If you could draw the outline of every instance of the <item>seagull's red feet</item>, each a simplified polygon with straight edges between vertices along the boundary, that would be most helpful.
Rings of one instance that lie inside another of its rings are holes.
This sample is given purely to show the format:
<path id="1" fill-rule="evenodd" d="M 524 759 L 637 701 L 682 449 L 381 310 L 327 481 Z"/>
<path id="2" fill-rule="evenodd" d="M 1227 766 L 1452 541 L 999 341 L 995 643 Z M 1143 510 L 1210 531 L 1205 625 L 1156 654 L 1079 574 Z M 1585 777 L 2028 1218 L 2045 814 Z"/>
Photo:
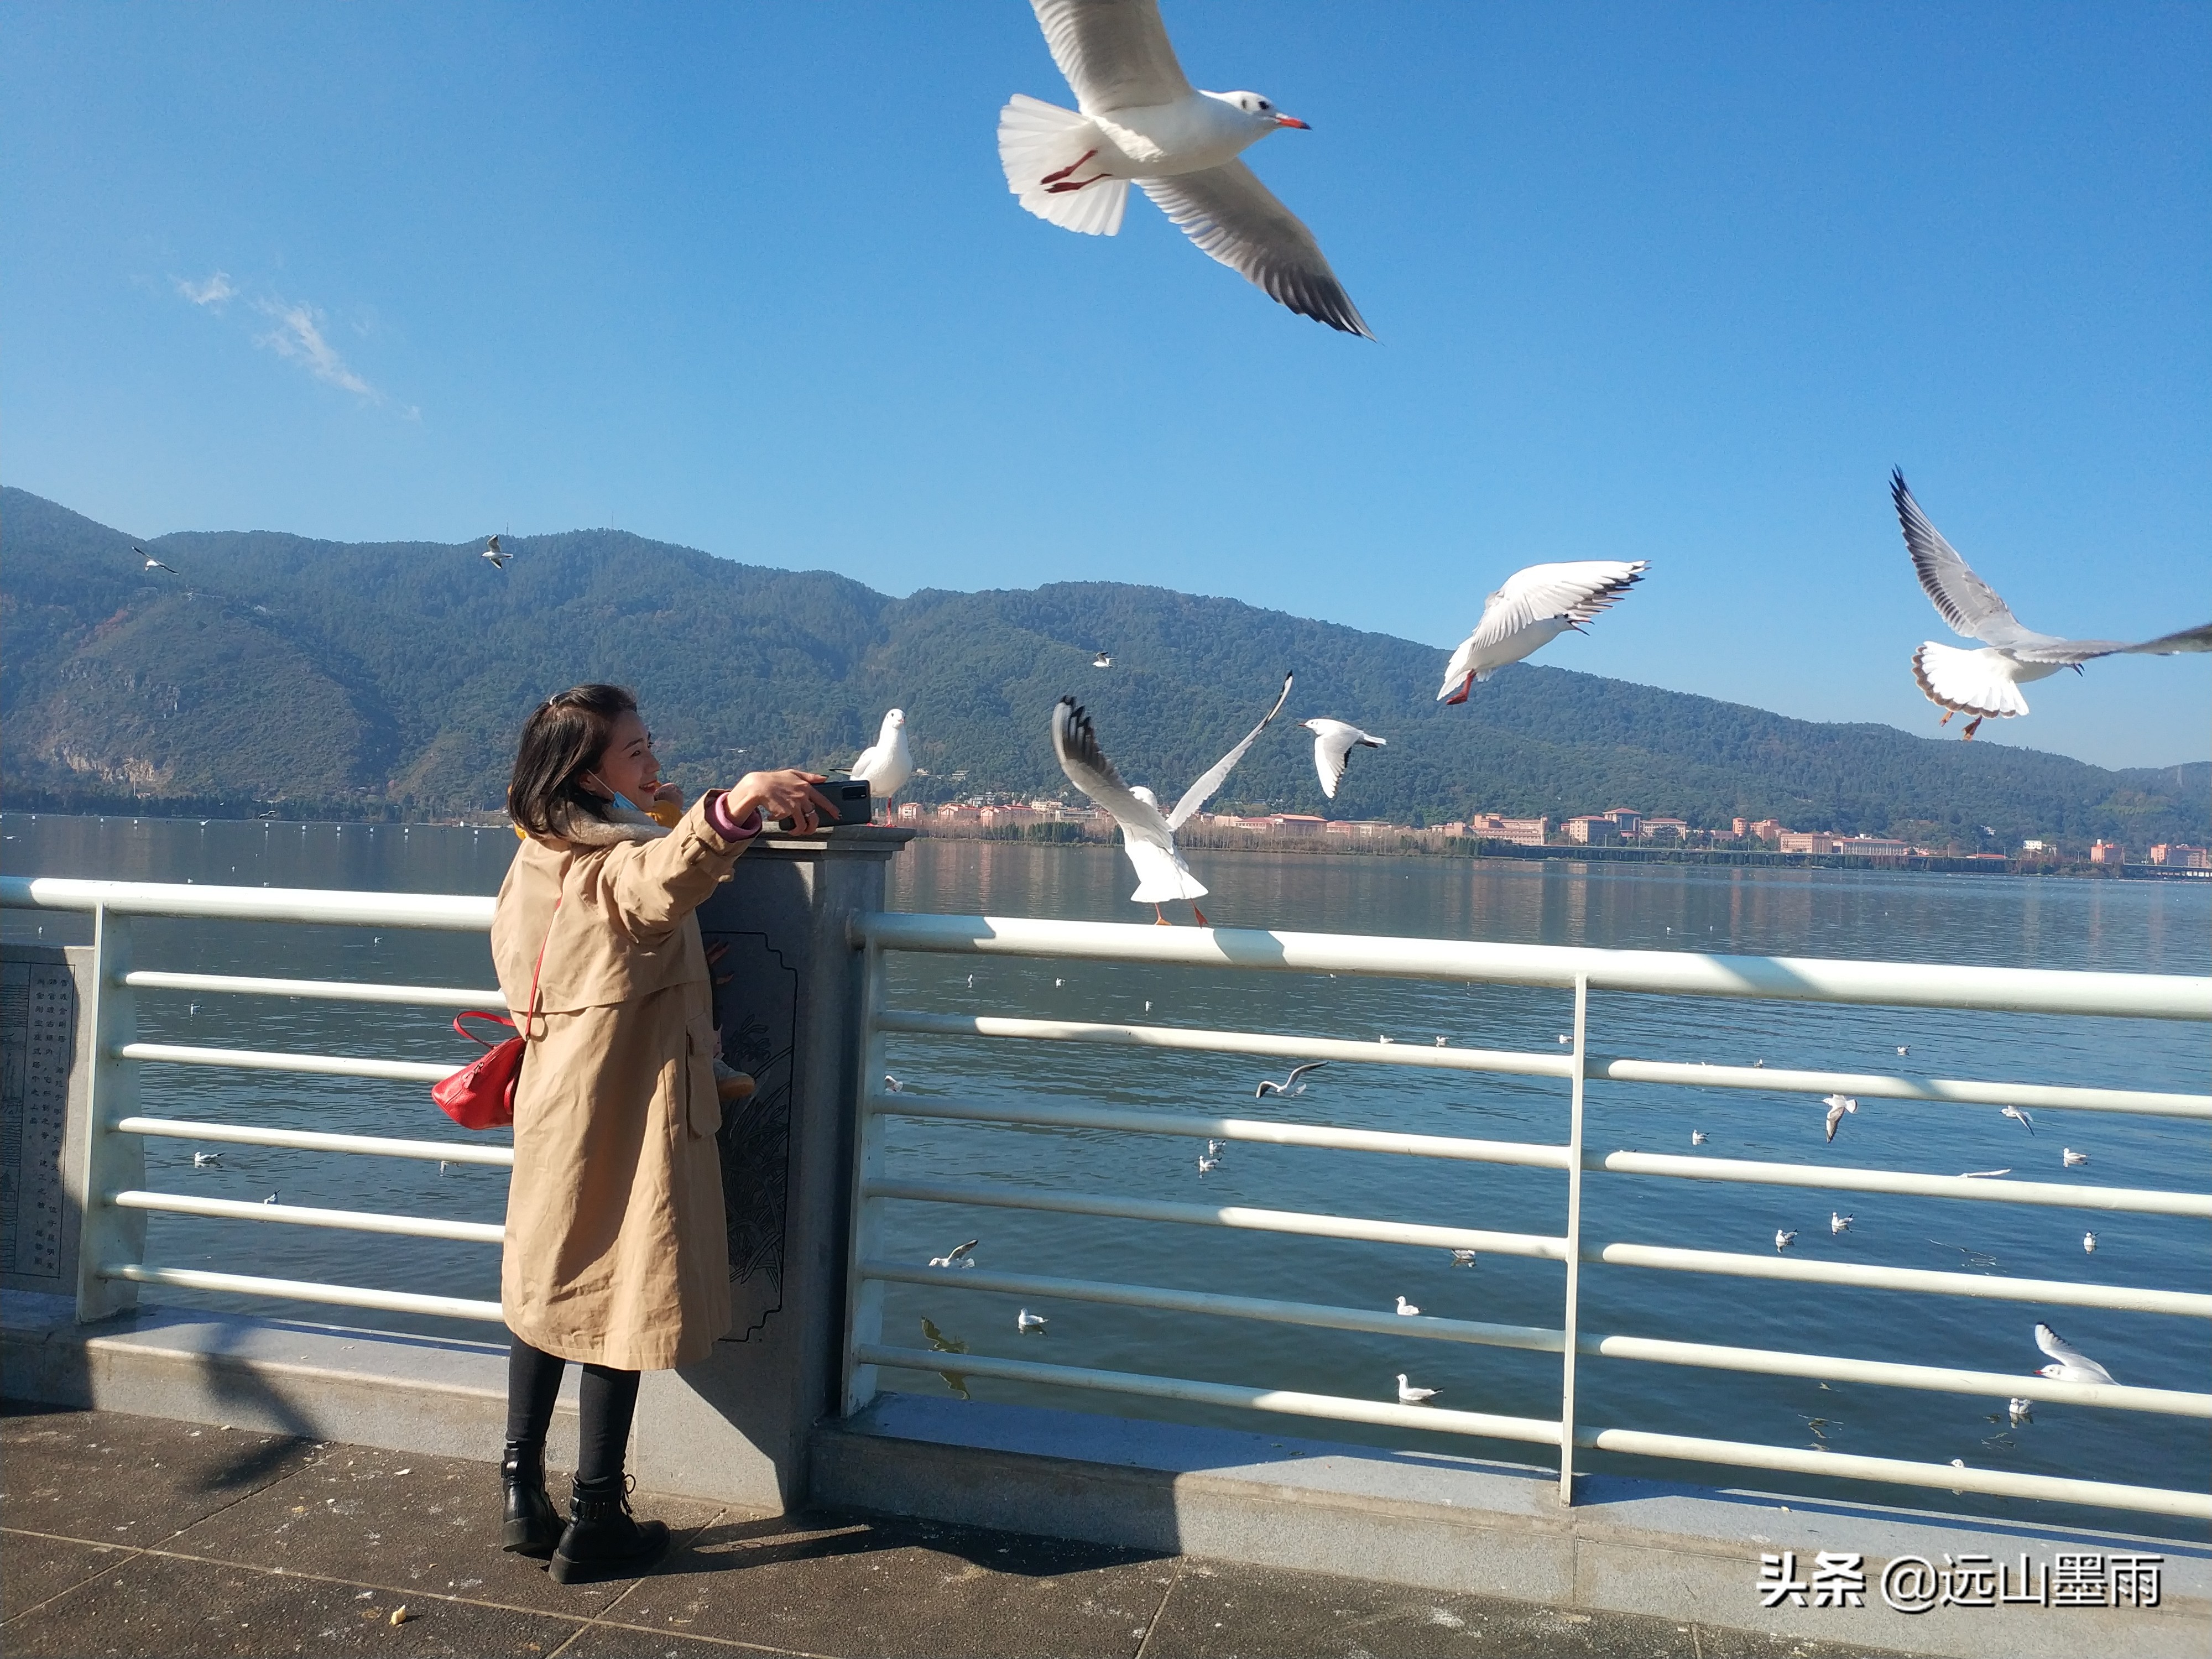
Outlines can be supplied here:
<path id="1" fill-rule="evenodd" d="M 1456 693 L 1445 700 L 1446 705 L 1450 706 L 1463 704 L 1468 701 L 1474 678 L 1471 674 L 1463 683 Z"/>
<path id="2" fill-rule="evenodd" d="M 1192 906 L 1198 926 L 1210 928 L 1211 925 L 1194 901 Z"/>
<path id="3" fill-rule="evenodd" d="M 1984 717 L 1978 715 L 1964 728 L 1963 739 L 1971 741 L 1982 725 Z"/>
<path id="4" fill-rule="evenodd" d="M 1167 927 L 1171 925 L 1165 917 L 1159 905 L 1155 902 L 1156 925 L 1163 927 Z"/>

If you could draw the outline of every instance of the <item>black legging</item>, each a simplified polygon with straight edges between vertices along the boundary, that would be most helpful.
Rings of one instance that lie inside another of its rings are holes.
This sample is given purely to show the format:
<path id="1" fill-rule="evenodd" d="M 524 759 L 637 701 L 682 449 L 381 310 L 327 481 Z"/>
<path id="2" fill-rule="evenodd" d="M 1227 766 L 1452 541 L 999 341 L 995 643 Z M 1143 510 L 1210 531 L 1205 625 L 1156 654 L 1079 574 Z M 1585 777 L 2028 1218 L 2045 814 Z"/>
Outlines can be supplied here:
<path id="1" fill-rule="evenodd" d="M 580 1435 L 576 1484 L 587 1491 L 619 1491 L 623 1482 L 625 1453 L 640 1382 L 640 1373 L 589 1363 L 583 1364 L 580 1391 Z M 515 1335 L 510 1349 L 507 1440 L 527 1446 L 542 1448 L 549 1431 L 566 1361 L 537 1349 Z"/>

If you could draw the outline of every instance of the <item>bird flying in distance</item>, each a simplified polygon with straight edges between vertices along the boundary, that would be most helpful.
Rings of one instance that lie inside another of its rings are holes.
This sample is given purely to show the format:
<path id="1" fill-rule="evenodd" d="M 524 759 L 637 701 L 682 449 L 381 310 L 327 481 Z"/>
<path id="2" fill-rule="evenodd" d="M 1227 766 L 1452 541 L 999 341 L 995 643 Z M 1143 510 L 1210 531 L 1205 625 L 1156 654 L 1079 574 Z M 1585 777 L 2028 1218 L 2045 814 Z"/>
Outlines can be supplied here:
<path id="1" fill-rule="evenodd" d="M 1488 597 L 1476 628 L 1453 653 L 1436 700 L 1450 704 L 1465 703 L 1474 684 L 1489 679 L 1498 669 L 1528 657 L 1565 631 L 1577 630 L 1623 596 L 1648 568 L 1648 562 L 1585 561 L 1538 564 L 1518 570 Z"/>
<path id="2" fill-rule="evenodd" d="M 2033 1135 L 2034 1132 L 2033 1118 L 2029 1113 L 2017 1105 L 2007 1104 L 2000 1108 L 2001 1115 L 2019 1123 Z"/>
<path id="3" fill-rule="evenodd" d="M 1174 835 L 1219 790 L 1231 771 L 1284 707 L 1295 677 L 1286 672 L 1279 696 L 1257 726 L 1185 792 L 1171 811 L 1164 814 L 1151 789 L 1125 784 L 1099 744 L 1091 717 L 1072 697 L 1064 697 L 1054 706 L 1049 724 L 1054 748 L 1066 776 L 1087 797 L 1113 817 L 1121 832 L 1123 850 L 1139 878 L 1131 901 L 1152 903 L 1158 923 L 1166 925 L 1160 904 L 1176 897 L 1190 901 L 1200 926 L 1209 926 L 1194 902 L 1209 890 L 1193 875 L 1176 845 Z"/>
<path id="4" fill-rule="evenodd" d="M 1946 710 L 1939 724 L 1947 724 L 1954 713 L 1972 715 L 1962 735 L 1970 741 L 1986 718 L 2013 718 L 2030 712 L 2018 686 L 2110 654 L 2171 654 L 2212 651 L 2212 622 L 2137 644 L 2108 640 L 2071 640 L 2028 629 L 1927 520 L 1898 471 L 1893 471 L 1892 492 L 1906 546 L 1923 590 L 1942 617 L 1956 633 L 1980 642 L 1981 649 L 1963 649 L 1931 641 L 1922 643 L 1912 658 L 1915 679 L 1927 698 Z"/>
<path id="5" fill-rule="evenodd" d="M 1108 651 L 1101 650 L 1095 653 L 1091 665 L 1096 669 L 1110 669 L 1113 665 L 1113 658 Z"/>
<path id="6" fill-rule="evenodd" d="M 1325 1060 L 1302 1064 L 1291 1069 L 1285 1079 L 1279 1082 L 1263 1078 L 1255 1088 L 1255 1098 L 1262 1098 L 1270 1094 L 1290 1097 L 1303 1094 L 1307 1085 L 1303 1080 L 1309 1073 L 1329 1064 Z"/>
<path id="7" fill-rule="evenodd" d="M 1858 1109 L 1857 1103 L 1854 1098 L 1838 1094 L 1832 1094 L 1825 1098 L 1823 1103 L 1827 1108 L 1825 1120 L 1826 1141 L 1832 1143 L 1842 1119 L 1847 1115 L 1853 1114 Z"/>
<path id="8" fill-rule="evenodd" d="M 972 1268 L 976 1265 L 972 1255 L 980 1243 L 980 1239 L 970 1239 L 956 1246 L 944 1255 L 929 1259 L 927 1265 L 933 1267 L 957 1267 Z"/>
<path id="9" fill-rule="evenodd" d="M 177 574 L 173 568 L 158 559 L 148 554 L 143 548 L 134 544 L 132 550 L 144 560 L 143 569 L 149 571 L 158 569 L 172 574 Z"/>
<path id="10" fill-rule="evenodd" d="M 1238 156 L 1243 150 L 1282 128 L 1307 129 L 1258 93 L 1199 91 L 1186 78 L 1160 18 L 1157 0 L 1031 0 L 1052 56 L 1078 100 L 1074 112 L 1017 93 L 1000 112 L 997 140 L 1006 184 L 1025 210 L 1077 234 L 1111 236 L 1121 228 L 1129 184 L 1135 183 L 1201 251 L 1246 277 L 1285 307 L 1345 332 L 1373 337 L 1307 227 L 1275 198 Z"/>
<path id="11" fill-rule="evenodd" d="M 487 537 L 486 546 L 479 556 L 492 563 L 495 568 L 503 570 L 505 563 L 514 556 L 501 548 L 500 534 L 493 534 Z"/>
<path id="12" fill-rule="evenodd" d="M 1348 723 L 1328 718 L 1315 718 L 1300 723 L 1315 735 L 1314 755 L 1316 769 L 1325 795 L 1333 800 L 1347 767 L 1351 750 L 1356 746 L 1381 748 L 1387 745 L 1387 739 L 1375 737 Z"/>
<path id="13" fill-rule="evenodd" d="M 862 750 L 848 773 L 851 778 L 869 782 L 872 797 L 888 803 L 912 776 L 915 770 L 905 733 L 906 717 L 902 710 L 896 708 L 885 712 L 875 744 Z"/>

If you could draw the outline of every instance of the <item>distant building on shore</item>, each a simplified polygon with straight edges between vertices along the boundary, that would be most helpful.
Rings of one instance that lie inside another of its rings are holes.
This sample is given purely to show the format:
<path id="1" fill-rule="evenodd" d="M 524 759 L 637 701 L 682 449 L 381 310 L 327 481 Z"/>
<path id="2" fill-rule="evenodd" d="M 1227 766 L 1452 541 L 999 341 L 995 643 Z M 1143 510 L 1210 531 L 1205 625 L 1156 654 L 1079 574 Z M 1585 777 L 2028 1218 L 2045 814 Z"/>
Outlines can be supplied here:
<path id="1" fill-rule="evenodd" d="M 2125 849 L 2124 844 L 2100 839 L 2093 844 L 2090 854 L 2092 864 L 2118 866 L 2125 862 Z"/>
<path id="2" fill-rule="evenodd" d="M 1620 838 L 1618 824 L 1610 815 L 1587 815 L 1567 819 L 1563 827 L 1570 842 L 1586 845 L 1607 845 L 1617 843 Z"/>
<path id="3" fill-rule="evenodd" d="M 1541 846 L 1547 842 L 1553 825 L 1547 816 L 1531 817 L 1510 817 L 1491 812 L 1477 812 L 1462 825 L 1443 825 L 1443 833 L 1504 842 L 1520 845 Z"/>
<path id="4" fill-rule="evenodd" d="M 2212 851 L 2202 847 L 2173 843 L 2154 844 L 2149 849 L 2149 862 L 2154 866 L 2171 868 L 2201 869 L 2212 868 Z"/>

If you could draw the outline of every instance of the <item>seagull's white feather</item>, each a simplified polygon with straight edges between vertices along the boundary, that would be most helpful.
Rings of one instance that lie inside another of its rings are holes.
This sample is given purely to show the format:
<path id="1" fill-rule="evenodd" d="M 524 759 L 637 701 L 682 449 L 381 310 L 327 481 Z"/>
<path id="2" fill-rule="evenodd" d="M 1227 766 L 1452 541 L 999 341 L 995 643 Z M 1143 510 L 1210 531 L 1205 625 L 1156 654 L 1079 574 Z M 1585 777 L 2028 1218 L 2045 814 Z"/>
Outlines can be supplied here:
<path id="1" fill-rule="evenodd" d="M 2012 718 L 2029 713 L 2029 705 L 2017 686 L 2060 672 L 2063 665 L 2026 662 L 1999 648 L 1964 649 L 1929 641 L 1923 643 L 1911 658 L 1914 677 L 1924 696 L 1941 707 L 1986 718 Z"/>
<path id="2" fill-rule="evenodd" d="M 884 714 L 876 743 L 862 751 L 850 769 L 850 777 L 870 783 L 872 794 L 876 799 L 889 800 L 911 778 L 915 767 L 904 732 L 905 718 L 902 709 L 892 708 Z"/>
<path id="3" fill-rule="evenodd" d="M 1008 185 L 1024 209 L 1049 222 L 1079 234 L 1111 236 L 1119 233 L 1128 195 L 1128 179 L 1106 176 L 1080 189 L 1054 191 L 1049 185 L 1094 156 L 1103 137 L 1090 118 L 1018 93 L 1001 110 L 998 132 L 1000 155 Z"/>
<path id="4" fill-rule="evenodd" d="M 1322 717 L 1301 723 L 1315 734 L 1315 765 L 1325 796 L 1333 799 L 1348 764 L 1349 753 L 1354 746 L 1386 747 L 1388 740 L 1372 736 L 1349 723 Z"/>
<path id="5" fill-rule="evenodd" d="M 1032 0 L 1033 8 L 1055 64 L 1078 97 L 1083 113 L 1091 116 L 1172 103 L 1189 96 L 1194 89 L 1181 68 L 1159 15 L 1157 0 Z"/>
<path id="6" fill-rule="evenodd" d="M 1374 338 L 1307 226 L 1282 204 L 1240 159 L 1210 168 L 1139 180 L 1145 191 L 1200 251 L 1242 275 L 1287 308 L 1343 331 Z"/>
<path id="7" fill-rule="evenodd" d="M 2112 1383 L 2115 1380 L 2108 1370 L 2099 1363 L 2088 1358 L 2046 1324 L 2038 1323 L 2034 1328 L 2034 1337 L 2039 1349 L 2057 1364 L 2041 1369 L 2041 1374 L 2056 1376 L 2062 1380 L 2091 1382 Z"/>
<path id="8" fill-rule="evenodd" d="M 1181 829 L 1219 790 L 1230 774 L 1285 704 L 1295 675 L 1286 672 L 1279 698 L 1257 726 L 1185 792 L 1166 819 L 1171 829 Z"/>
<path id="9" fill-rule="evenodd" d="M 1473 681 L 1485 681 L 1499 668 L 1527 657 L 1570 627 L 1589 621 L 1623 596 L 1650 567 L 1645 561 L 1582 561 L 1538 564 L 1515 572 L 1488 599 L 1475 629 L 1454 653 L 1436 700 L 1443 702 Z"/>
<path id="10" fill-rule="evenodd" d="M 1099 744 L 1091 720 L 1072 697 L 1063 697 L 1055 704 L 1049 721 L 1053 746 L 1066 776 L 1081 792 L 1115 818 L 1121 834 L 1124 850 L 1140 881 L 1133 901 L 1154 903 L 1205 896 L 1207 890 L 1189 871 L 1175 844 L 1173 830 L 1156 805 L 1141 797 L 1124 783 Z"/>

